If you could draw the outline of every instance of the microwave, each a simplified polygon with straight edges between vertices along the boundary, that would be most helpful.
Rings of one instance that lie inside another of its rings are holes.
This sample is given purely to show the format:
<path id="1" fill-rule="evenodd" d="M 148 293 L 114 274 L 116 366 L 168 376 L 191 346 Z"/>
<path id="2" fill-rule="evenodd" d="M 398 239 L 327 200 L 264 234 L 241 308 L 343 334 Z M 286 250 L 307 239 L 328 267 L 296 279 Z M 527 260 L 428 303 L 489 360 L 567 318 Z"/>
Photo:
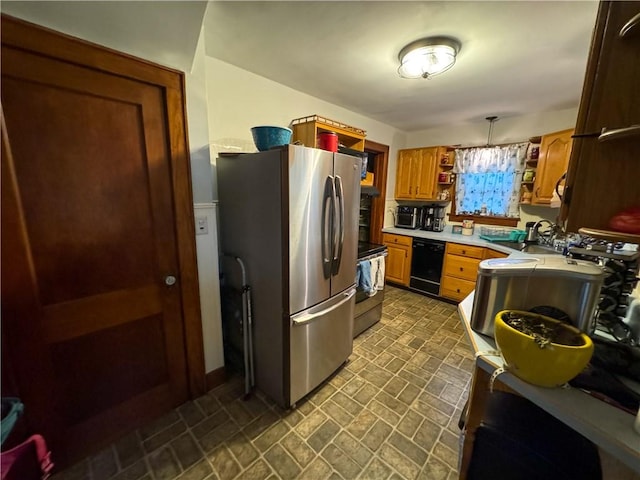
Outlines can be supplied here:
<path id="1" fill-rule="evenodd" d="M 420 215 L 421 209 L 417 207 L 398 206 L 396 210 L 395 221 L 395 227 L 402 228 L 415 229 L 419 228 L 420 224 Z"/>

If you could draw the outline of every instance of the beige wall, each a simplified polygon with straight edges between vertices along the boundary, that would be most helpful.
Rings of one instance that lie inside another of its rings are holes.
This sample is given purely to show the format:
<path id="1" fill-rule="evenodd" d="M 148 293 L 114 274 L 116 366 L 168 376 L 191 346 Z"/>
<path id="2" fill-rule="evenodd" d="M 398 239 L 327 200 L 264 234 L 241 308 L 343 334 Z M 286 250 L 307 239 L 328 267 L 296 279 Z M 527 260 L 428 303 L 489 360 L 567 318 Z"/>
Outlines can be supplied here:
<path id="1" fill-rule="evenodd" d="M 390 158 L 395 159 L 398 148 L 404 148 L 405 134 L 397 129 L 350 111 L 341 107 L 300 92 L 229 64 L 210 57 L 206 57 L 206 70 L 209 136 L 212 146 L 212 157 L 214 164 L 217 151 L 222 151 L 222 145 L 233 145 L 244 146 L 251 151 L 255 151 L 250 128 L 257 125 L 271 125 L 288 126 L 293 119 L 317 114 L 367 131 L 367 139 L 390 146 Z"/>

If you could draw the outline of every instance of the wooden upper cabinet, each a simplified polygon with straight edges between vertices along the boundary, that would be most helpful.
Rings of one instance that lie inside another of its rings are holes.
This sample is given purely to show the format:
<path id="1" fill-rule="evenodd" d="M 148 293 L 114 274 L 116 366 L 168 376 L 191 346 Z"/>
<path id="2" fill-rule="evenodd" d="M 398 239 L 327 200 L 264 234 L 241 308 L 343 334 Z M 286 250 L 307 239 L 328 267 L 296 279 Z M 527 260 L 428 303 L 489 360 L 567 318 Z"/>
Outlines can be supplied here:
<path id="1" fill-rule="evenodd" d="M 413 199 L 412 172 L 413 166 L 416 162 L 417 152 L 416 150 L 402 150 L 398 153 L 395 195 L 396 199 Z"/>
<path id="2" fill-rule="evenodd" d="M 582 227 L 609 230 L 608 224 L 611 217 L 620 211 L 633 205 L 640 205 L 640 97 L 638 90 L 640 79 L 640 2 L 630 1 L 611 1 L 600 3 L 586 71 L 585 80 L 576 126 L 576 134 L 567 179 L 567 186 L 563 201 L 562 218 L 567 220 L 566 227 L 567 231 L 576 231 Z"/>
<path id="3" fill-rule="evenodd" d="M 557 182 L 566 172 L 568 167 L 572 143 L 573 129 L 568 129 L 543 136 L 540 149 L 540 154 L 533 191 L 532 203 L 545 205 L 550 204 Z"/>
<path id="4" fill-rule="evenodd" d="M 436 147 L 421 149 L 420 156 L 420 166 L 417 177 L 415 193 L 415 198 L 422 200 L 430 200 L 435 198 L 436 182 L 436 169 L 438 148 Z"/>
<path id="5" fill-rule="evenodd" d="M 436 171 L 438 147 L 430 147 L 426 148 L 422 148 L 399 150 L 398 155 L 396 181 L 395 198 L 401 200 L 431 200 L 435 198 L 436 184 Z"/>

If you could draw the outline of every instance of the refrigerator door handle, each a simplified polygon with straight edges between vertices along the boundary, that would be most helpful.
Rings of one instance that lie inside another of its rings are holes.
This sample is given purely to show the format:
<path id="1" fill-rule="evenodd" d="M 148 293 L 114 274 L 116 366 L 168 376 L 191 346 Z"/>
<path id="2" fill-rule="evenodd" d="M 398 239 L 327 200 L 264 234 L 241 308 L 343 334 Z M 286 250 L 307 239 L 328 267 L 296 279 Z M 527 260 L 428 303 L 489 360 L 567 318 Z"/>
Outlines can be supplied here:
<path id="1" fill-rule="evenodd" d="M 333 214 L 335 210 L 335 193 L 334 180 L 332 176 L 327 176 L 325 183 L 325 187 L 323 196 L 321 236 L 321 242 L 323 270 L 324 277 L 328 279 L 331 275 L 331 271 L 333 251 Z"/>
<path id="2" fill-rule="evenodd" d="M 335 297 L 338 301 L 329 306 L 318 311 L 314 311 L 314 307 L 304 312 L 299 313 L 291 317 L 294 326 L 302 325 L 324 316 L 329 313 L 337 309 L 349 301 L 356 293 L 356 288 L 351 288 L 340 295 Z"/>
<path id="3" fill-rule="evenodd" d="M 336 222 L 339 227 L 337 234 L 337 241 L 334 247 L 335 251 L 333 261 L 332 274 L 337 274 L 339 270 L 341 262 L 345 233 L 345 216 L 344 193 L 341 176 L 335 175 L 335 181 L 337 193 L 337 202 L 339 202 L 340 208 L 339 212 L 336 211 L 336 217 L 339 213 L 339 220 Z"/>

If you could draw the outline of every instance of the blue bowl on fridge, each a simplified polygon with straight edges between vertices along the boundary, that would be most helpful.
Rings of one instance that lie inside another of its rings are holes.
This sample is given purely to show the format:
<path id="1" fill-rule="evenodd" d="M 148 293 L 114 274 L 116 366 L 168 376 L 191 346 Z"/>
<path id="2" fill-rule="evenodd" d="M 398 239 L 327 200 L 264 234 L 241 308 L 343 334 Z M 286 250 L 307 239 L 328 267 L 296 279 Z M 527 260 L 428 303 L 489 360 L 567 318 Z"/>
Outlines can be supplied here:
<path id="1" fill-rule="evenodd" d="M 286 127 L 270 126 L 258 126 L 251 128 L 253 139 L 256 146 L 259 151 L 265 151 L 275 147 L 289 144 L 291 140 L 292 130 Z"/>

